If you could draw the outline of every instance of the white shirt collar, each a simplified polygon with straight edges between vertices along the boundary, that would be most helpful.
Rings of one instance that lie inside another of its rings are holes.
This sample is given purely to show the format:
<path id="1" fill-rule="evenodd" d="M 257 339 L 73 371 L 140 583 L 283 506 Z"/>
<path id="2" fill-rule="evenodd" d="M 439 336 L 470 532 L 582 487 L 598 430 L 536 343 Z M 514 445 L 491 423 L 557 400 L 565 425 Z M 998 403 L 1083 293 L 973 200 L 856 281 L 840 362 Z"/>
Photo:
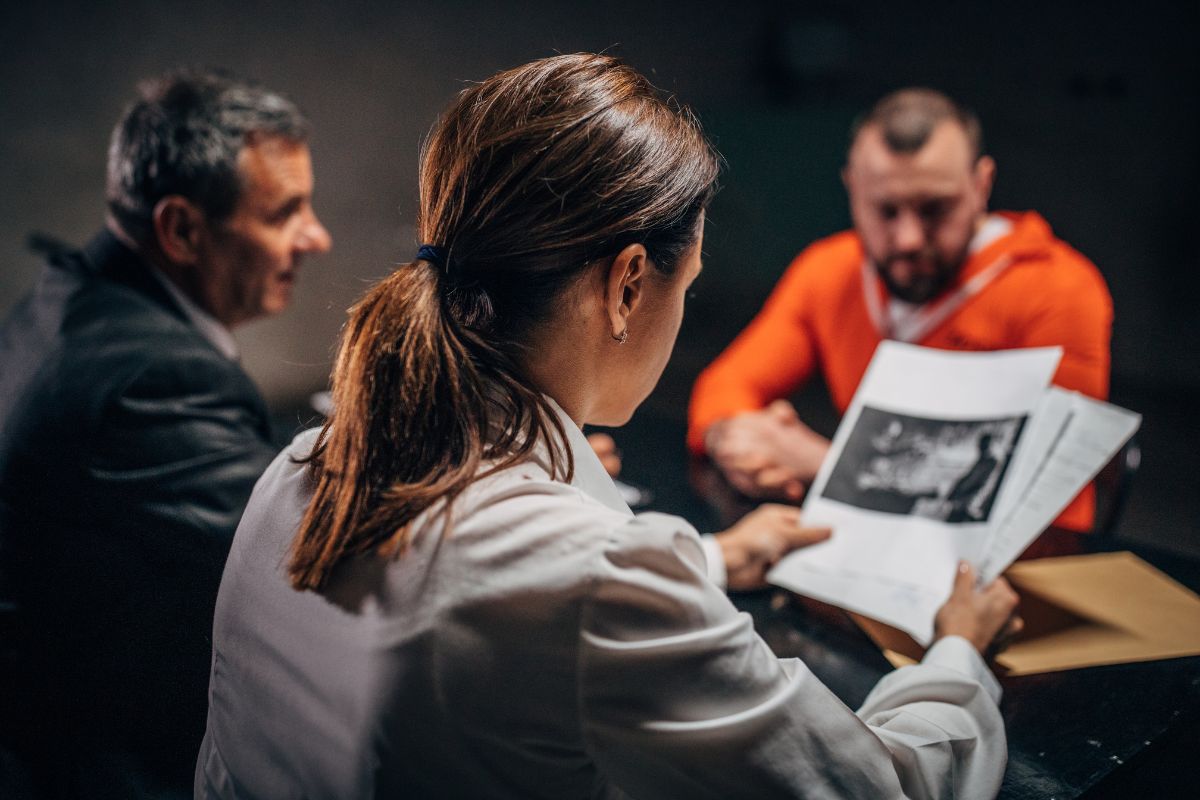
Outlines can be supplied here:
<path id="1" fill-rule="evenodd" d="M 228 329 L 184 294 L 177 286 L 158 269 L 152 267 L 150 271 L 177 304 L 188 319 L 213 346 L 228 359 L 236 361 L 240 355 L 236 341 Z"/>
<path id="2" fill-rule="evenodd" d="M 595 453 L 583 432 L 552 398 L 545 396 L 549 404 L 558 416 L 566 433 L 566 441 L 574 459 L 574 473 L 571 484 L 602 504 L 618 512 L 632 515 L 632 512 L 612 479 Z M 727 572 L 722 551 L 714 535 L 706 534 L 701 537 L 700 542 L 705 555 L 707 575 L 714 584 L 723 589 L 727 583 Z M 540 445 L 542 451 L 537 453 L 537 458 L 545 459 L 544 445 Z"/>
<path id="3" fill-rule="evenodd" d="M 543 395 L 557 415 L 566 433 L 566 443 L 570 450 L 574 461 L 574 473 L 571 484 L 604 505 L 617 511 L 628 514 L 632 513 L 630 509 L 579 427 L 551 397 Z"/>
<path id="4" fill-rule="evenodd" d="M 570 484 L 605 506 L 621 513 L 632 515 L 631 510 L 580 428 L 550 396 L 543 395 L 560 420 L 566 435 L 566 445 L 570 449 L 574 462 L 574 473 Z M 727 574 L 723 554 L 715 536 L 706 533 L 700 540 L 704 552 L 708 577 L 714 584 L 723 589 L 727 582 Z M 549 473 L 548 444 L 540 441 L 532 457 Z"/>
<path id="5" fill-rule="evenodd" d="M 969 245 L 968 252 L 973 254 L 981 250 L 993 242 L 1011 232 L 1013 225 L 1012 221 L 1000 214 L 989 214 L 972 239 Z"/>

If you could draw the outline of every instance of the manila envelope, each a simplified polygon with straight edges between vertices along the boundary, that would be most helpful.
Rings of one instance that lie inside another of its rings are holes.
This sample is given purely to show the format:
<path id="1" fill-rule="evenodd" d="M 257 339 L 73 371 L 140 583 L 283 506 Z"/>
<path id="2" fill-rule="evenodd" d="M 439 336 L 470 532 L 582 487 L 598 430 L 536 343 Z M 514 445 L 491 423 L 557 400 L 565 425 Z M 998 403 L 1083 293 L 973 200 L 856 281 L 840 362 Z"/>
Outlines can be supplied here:
<path id="1" fill-rule="evenodd" d="M 994 660 L 1000 674 L 1023 675 L 1101 665 L 1200 655 L 1200 597 L 1129 552 L 1119 552 L 1029 560 L 1012 564 L 1005 576 L 1021 597 L 1018 612 L 1025 621 L 1025 630 Z M 904 632 L 854 613 L 850 614 L 896 667 L 916 662 L 924 650 Z"/>

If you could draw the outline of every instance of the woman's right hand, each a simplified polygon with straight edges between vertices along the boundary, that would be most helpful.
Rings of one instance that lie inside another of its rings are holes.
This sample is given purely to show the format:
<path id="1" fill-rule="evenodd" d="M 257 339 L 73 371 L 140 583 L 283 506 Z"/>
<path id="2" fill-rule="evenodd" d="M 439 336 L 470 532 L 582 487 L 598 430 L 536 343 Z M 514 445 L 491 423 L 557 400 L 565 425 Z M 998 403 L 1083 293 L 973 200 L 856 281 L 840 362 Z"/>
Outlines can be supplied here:
<path id="1" fill-rule="evenodd" d="M 1015 635 L 1025 626 L 1022 619 L 1014 614 L 1019 597 L 1004 578 L 998 578 L 984 588 L 975 588 L 976 572 L 967 562 L 960 562 L 951 596 L 939 610 L 935 618 L 935 640 L 946 636 L 955 635 L 964 637 L 982 654 L 988 654 L 994 643 L 1003 642 Z"/>
<path id="2" fill-rule="evenodd" d="M 763 504 L 746 515 L 731 528 L 715 535 L 723 555 L 727 574 L 727 587 L 731 590 L 751 590 L 766 586 L 766 574 L 782 557 L 793 550 L 828 539 L 832 533 L 829 528 L 804 527 L 801 523 L 800 508 L 778 504 Z"/>

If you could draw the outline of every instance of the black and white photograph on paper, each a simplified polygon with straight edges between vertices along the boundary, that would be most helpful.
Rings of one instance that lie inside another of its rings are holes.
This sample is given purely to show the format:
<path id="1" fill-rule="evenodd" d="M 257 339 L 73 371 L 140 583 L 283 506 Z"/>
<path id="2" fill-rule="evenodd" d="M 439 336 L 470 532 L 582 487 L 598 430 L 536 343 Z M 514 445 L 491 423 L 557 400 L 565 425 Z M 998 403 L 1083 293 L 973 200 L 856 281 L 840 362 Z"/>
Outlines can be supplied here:
<path id="1" fill-rule="evenodd" d="M 895 413 L 864 405 L 823 491 L 822 497 L 871 511 L 920 517 L 952 523 L 987 522 L 998 490 L 1027 417 L 1023 415 L 998 419 L 966 420 L 933 419 Z"/>

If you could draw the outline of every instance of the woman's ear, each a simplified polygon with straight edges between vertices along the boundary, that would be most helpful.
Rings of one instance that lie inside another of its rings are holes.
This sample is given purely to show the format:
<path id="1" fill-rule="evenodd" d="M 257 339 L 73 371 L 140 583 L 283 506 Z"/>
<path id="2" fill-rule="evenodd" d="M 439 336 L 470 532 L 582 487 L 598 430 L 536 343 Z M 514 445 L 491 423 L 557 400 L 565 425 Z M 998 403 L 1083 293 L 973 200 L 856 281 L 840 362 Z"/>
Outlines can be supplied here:
<path id="1" fill-rule="evenodd" d="M 153 231 L 158 247 L 170 262 L 181 265 L 195 264 L 199 257 L 199 246 L 205 219 L 203 212 L 184 197 L 177 195 L 170 195 L 163 198 L 157 203 L 153 212 Z"/>
<path id="2" fill-rule="evenodd" d="M 605 304 L 613 338 L 622 342 L 627 334 L 629 318 L 642 301 L 650 266 L 646 249 L 642 244 L 630 244 L 621 250 L 612 260 L 608 270 L 605 287 Z"/>

